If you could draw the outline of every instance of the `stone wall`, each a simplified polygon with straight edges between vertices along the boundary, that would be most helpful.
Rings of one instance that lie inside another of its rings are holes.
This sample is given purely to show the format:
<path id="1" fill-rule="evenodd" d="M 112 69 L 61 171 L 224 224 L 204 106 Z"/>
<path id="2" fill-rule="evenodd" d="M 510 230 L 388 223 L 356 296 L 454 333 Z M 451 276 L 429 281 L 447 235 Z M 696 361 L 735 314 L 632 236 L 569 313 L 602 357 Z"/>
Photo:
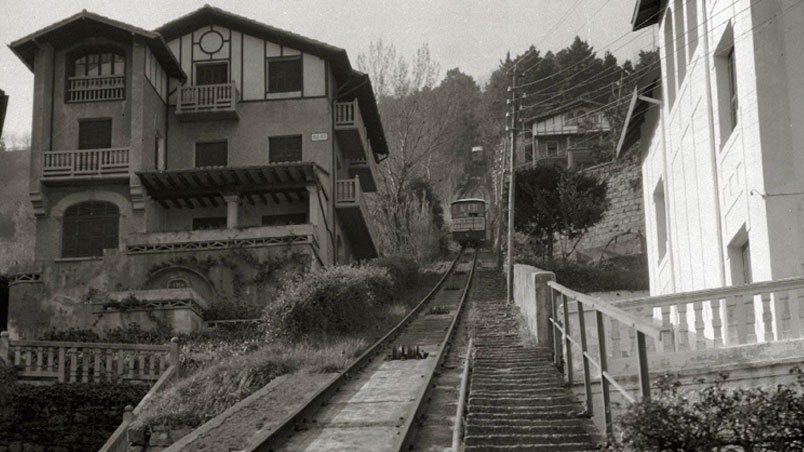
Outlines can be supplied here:
<path id="1" fill-rule="evenodd" d="M 30 161 L 30 151 L 0 151 L 0 185 L 2 189 L 0 200 L 0 275 L 7 274 L 14 267 L 32 262 L 34 258 L 34 238 L 35 224 L 32 207 L 28 197 L 28 177 Z"/>
<path id="2" fill-rule="evenodd" d="M 579 258 L 585 260 L 597 260 L 626 255 L 627 256 L 644 254 L 644 237 L 645 229 L 642 193 L 641 168 L 638 158 L 632 156 L 588 168 L 582 171 L 607 182 L 607 197 L 609 201 L 609 207 L 600 222 L 589 230 L 576 249 Z"/>
<path id="3" fill-rule="evenodd" d="M 84 452 L 98 450 L 121 422 L 125 405 L 136 405 L 148 390 L 148 385 L 84 384 L 60 384 L 41 386 L 2 383 L 3 387 L 0 391 L 0 452 Z"/>

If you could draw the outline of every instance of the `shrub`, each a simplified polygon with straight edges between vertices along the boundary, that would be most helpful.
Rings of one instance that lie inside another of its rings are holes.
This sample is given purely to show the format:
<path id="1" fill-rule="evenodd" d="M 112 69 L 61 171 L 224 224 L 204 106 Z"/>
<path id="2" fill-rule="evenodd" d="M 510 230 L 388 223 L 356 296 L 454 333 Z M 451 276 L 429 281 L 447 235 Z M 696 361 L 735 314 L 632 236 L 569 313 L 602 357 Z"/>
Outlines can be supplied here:
<path id="1" fill-rule="evenodd" d="M 260 317 L 263 307 L 248 303 L 244 303 L 228 301 L 217 302 L 211 303 L 209 307 L 204 310 L 203 318 L 208 321 L 223 320 L 255 319 Z"/>
<path id="2" fill-rule="evenodd" d="M 346 335 L 356 333 L 375 325 L 377 312 L 373 308 L 393 299 L 393 282 L 386 269 L 368 266 L 355 267 L 343 266 L 335 266 L 294 279 L 283 287 L 273 302 L 266 307 L 262 319 L 265 330 L 270 336 L 296 339 L 306 336 Z"/>
<path id="3" fill-rule="evenodd" d="M 728 377 L 724 374 L 711 386 L 704 389 L 694 396 L 679 393 L 679 382 L 667 376 L 659 380 L 659 397 L 634 404 L 618 419 L 618 437 L 608 448 L 613 451 L 633 450 L 648 451 L 698 451 L 729 450 L 760 451 L 804 451 L 804 379 L 799 369 L 794 369 L 798 381 L 796 385 L 778 385 L 774 388 L 761 387 L 730 389 L 725 386 Z"/>
<path id="4" fill-rule="evenodd" d="M 386 269 L 393 280 L 395 292 L 409 288 L 415 283 L 419 272 L 419 266 L 413 259 L 403 256 L 388 256 L 374 259 L 368 262 L 368 265 Z"/>
<path id="5" fill-rule="evenodd" d="M 604 261 L 597 264 L 585 264 L 571 261 L 555 260 L 521 259 L 516 262 L 531 265 L 555 273 L 557 282 L 569 288 L 583 293 L 622 290 L 636 291 L 649 289 L 649 284 L 647 272 L 635 264 L 629 263 Z"/>

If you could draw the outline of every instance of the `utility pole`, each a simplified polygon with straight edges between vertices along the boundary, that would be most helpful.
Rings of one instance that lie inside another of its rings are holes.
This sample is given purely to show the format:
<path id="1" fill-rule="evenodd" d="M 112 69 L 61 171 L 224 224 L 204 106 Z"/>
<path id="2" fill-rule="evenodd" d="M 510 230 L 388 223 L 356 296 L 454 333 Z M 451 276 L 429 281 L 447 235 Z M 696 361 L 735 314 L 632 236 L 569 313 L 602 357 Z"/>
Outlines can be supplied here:
<path id="1" fill-rule="evenodd" d="M 510 126 L 509 173 L 508 212 L 507 261 L 507 302 L 513 303 L 514 279 L 513 254 L 514 210 L 515 170 L 514 171 L 515 161 L 519 103 L 517 93 L 517 62 L 515 61 L 511 72 L 512 82 L 509 88 L 511 95 L 509 102 L 511 106 L 510 116 L 511 120 Z"/>

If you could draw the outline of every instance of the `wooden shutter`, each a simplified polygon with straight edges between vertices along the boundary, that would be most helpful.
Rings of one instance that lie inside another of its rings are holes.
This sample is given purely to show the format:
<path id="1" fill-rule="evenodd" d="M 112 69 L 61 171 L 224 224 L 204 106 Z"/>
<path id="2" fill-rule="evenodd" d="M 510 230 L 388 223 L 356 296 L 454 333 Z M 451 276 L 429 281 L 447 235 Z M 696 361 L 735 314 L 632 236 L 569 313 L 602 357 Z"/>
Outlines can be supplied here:
<path id="1" fill-rule="evenodd" d="M 201 64 L 196 65 L 196 85 L 200 85 L 223 84 L 228 83 L 228 63 L 223 63 Z"/>
<path id="2" fill-rule="evenodd" d="M 70 207 L 65 211 L 62 228 L 62 257 L 80 257 L 103 256 L 103 249 L 117 247 L 119 240 L 119 212 L 116 206 L 112 203 L 96 201 L 90 201 L 77 204 Z"/>

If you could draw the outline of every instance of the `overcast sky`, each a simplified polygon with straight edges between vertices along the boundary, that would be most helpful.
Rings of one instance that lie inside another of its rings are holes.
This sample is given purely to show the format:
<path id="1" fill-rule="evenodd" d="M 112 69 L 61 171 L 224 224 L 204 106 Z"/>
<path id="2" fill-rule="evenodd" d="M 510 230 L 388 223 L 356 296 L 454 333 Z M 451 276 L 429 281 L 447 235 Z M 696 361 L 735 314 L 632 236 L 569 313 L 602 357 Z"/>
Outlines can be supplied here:
<path id="1" fill-rule="evenodd" d="M 647 30 L 643 36 L 630 32 L 630 20 L 635 0 L 305 0 L 258 0 L 246 1 L 224 0 L 141 0 L 135 1 L 89 0 L 49 1 L 27 0 L 0 0 L 0 40 L 4 44 L 0 50 L 0 87 L 11 97 L 3 134 L 7 136 L 28 132 L 31 124 L 33 75 L 5 45 L 84 9 L 146 29 L 152 29 L 207 4 L 346 49 L 354 65 L 358 54 L 366 50 L 370 41 L 381 39 L 396 46 L 400 54 L 411 55 L 423 42 L 428 44 L 433 58 L 440 64 L 442 76 L 448 69 L 457 67 L 483 84 L 507 51 L 519 54 L 533 44 L 541 50 L 557 50 L 567 46 L 576 34 L 590 41 L 597 51 L 612 50 L 619 60 L 634 59 L 640 49 L 653 46 L 653 30 Z"/>

